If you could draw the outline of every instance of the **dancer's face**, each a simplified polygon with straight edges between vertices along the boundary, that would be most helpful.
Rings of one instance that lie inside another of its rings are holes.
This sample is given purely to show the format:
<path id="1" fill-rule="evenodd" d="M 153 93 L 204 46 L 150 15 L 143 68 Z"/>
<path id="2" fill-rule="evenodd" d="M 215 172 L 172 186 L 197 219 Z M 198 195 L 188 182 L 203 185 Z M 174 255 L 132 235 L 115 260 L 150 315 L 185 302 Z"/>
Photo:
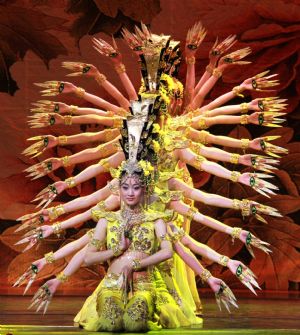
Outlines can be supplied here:
<path id="1" fill-rule="evenodd" d="M 136 205 L 141 203 L 142 201 L 143 196 L 144 192 L 144 188 L 141 184 L 140 179 L 136 176 L 132 176 L 134 177 L 124 177 L 121 182 L 120 189 L 120 193 L 122 201 L 123 200 L 126 205 L 131 206 L 136 206 Z"/>

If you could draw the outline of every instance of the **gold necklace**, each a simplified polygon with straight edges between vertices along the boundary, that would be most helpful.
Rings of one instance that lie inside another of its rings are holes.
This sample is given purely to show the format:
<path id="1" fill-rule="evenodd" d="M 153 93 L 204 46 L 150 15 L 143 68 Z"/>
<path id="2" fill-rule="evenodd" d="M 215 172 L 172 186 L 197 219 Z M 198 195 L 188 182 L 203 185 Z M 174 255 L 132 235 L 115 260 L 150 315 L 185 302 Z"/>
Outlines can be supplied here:
<path id="1" fill-rule="evenodd" d="M 121 210 L 121 226 L 124 230 L 124 231 L 128 233 L 134 225 L 139 224 L 142 222 L 145 216 L 143 208 L 140 205 L 139 207 L 132 209 L 125 207 L 125 208 Z"/>

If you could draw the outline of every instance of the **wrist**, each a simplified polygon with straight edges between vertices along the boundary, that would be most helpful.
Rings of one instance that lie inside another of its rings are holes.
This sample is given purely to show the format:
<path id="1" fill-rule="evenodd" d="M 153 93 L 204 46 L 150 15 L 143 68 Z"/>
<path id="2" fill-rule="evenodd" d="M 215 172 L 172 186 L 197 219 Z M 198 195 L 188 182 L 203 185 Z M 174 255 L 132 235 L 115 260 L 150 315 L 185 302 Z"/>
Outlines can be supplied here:
<path id="1" fill-rule="evenodd" d="M 240 93 L 244 90 L 242 86 L 236 86 L 232 89 L 232 93 L 237 96 L 244 98 L 244 95 Z"/>
<path id="2" fill-rule="evenodd" d="M 137 259 L 134 259 L 132 262 L 132 269 L 135 271 L 137 271 L 141 269 L 142 268 L 141 264 L 141 260 Z"/>
<path id="3" fill-rule="evenodd" d="M 42 260 L 42 267 L 47 264 L 53 264 L 55 261 L 54 253 L 52 251 L 50 252 L 45 254 L 43 259 Z"/>
<path id="4" fill-rule="evenodd" d="M 233 153 L 232 155 L 231 153 L 230 159 L 230 163 L 234 164 L 238 164 L 241 163 L 241 156 L 239 154 L 235 153 Z"/>
<path id="5" fill-rule="evenodd" d="M 222 76 L 223 72 L 222 68 L 220 67 L 217 68 L 216 67 L 213 71 L 212 75 L 217 78 L 220 78 Z"/>
<path id="6" fill-rule="evenodd" d="M 213 64 L 209 63 L 206 67 L 206 72 L 208 72 L 211 76 L 213 73 L 214 68 L 215 68 Z"/>
<path id="7" fill-rule="evenodd" d="M 56 234 L 59 238 L 60 236 L 63 231 L 62 224 L 61 222 L 57 222 L 53 224 L 52 227 L 53 233 Z"/>
<path id="8" fill-rule="evenodd" d="M 119 74 L 125 73 L 126 72 L 126 68 L 124 64 L 120 61 L 121 62 L 119 62 L 114 65 L 115 71 Z"/>
<path id="9" fill-rule="evenodd" d="M 249 148 L 250 142 L 250 140 L 248 139 L 241 139 L 241 148 L 245 153 L 245 150 Z"/>
<path id="10" fill-rule="evenodd" d="M 187 65 L 194 65 L 196 61 L 195 58 L 195 56 L 187 56 L 186 58 L 185 56 L 185 61 Z"/>
<path id="11" fill-rule="evenodd" d="M 218 261 L 218 265 L 219 264 L 225 267 L 228 267 L 228 264 L 230 260 L 228 256 L 222 255 L 221 255 Z"/>
<path id="12" fill-rule="evenodd" d="M 231 173 L 230 180 L 233 182 L 240 182 L 241 173 L 237 171 L 232 171 Z"/>
<path id="13" fill-rule="evenodd" d="M 212 277 L 212 275 L 207 269 L 203 269 L 203 270 L 200 275 L 200 278 L 203 283 L 208 282 L 209 284 L 209 281 Z"/>
<path id="14" fill-rule="evenodd" d="M 242 231 L 242 228 L 237 227 L 233 227 L 232 229 L 231 227 L 231 232 L 230 234 L 232 238 L 232 242 L 233 244 L 236 238 L 239 239 Z"/>
<path id="15" fill-rule="evenodd" d="M 58 136 L 56 139 L 56 145 L 62 146 L 67 145 L 68 141 L 68 139 L 66 135 L 61 135 L 63 136 Z"/>
<path id="16" fill-rule="evenodd" d="M 76 183 L 74 177 L 69 177 L 71 178 L 67 178 L 64 182 L 65 186 L 64 188 L 66 189 L 67 188 L 72 188 L 76 186 Z"/>
<path id="17" fill-rule="evenodd" d="M 68 281 L 69 278 L 70 277 L 62 272 L 61 272 L 56 276 L 56 280 L 58 281 L 58 285 L 60 283 L 64 283 Z"/>
<path id="18" fill-rule="evenodd" d="M 77 97 L 82 98 L 83 98 L 85 94 L 85 90 L 83 88 L 74 86 L 74 89 L 72 90 L 76 95 Z"/>
<path id="19" fill-rule="evenodd" d="M 100 86 L 102 86 L 107 79 L 106 76 L 99 72 L 98 72 L 96 76 L 95 75 L 95 79 L 99 85 Z"/>

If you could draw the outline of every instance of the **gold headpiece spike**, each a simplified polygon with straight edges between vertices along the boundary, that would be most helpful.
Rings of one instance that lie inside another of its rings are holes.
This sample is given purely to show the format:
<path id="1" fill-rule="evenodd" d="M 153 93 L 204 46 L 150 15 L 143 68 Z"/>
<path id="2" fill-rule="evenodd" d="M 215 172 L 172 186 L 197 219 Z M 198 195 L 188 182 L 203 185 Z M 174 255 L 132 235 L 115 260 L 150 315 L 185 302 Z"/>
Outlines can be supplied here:
<path id="1" fill-rule="evenodd" d="M 142 40 L 144 40 L 146 37 L 143 33 L 139 28 L 138 26 L 135 26 L 135 31 L 137 36 Z"/>
<path id="2" fill-rule="evenodd" d="M 141 27 L 143 34 L 145 37 L 146 38 L 151 38 L 152 33 L 151 32 L 148 28 L 144 23 L 141 23 Z"/>

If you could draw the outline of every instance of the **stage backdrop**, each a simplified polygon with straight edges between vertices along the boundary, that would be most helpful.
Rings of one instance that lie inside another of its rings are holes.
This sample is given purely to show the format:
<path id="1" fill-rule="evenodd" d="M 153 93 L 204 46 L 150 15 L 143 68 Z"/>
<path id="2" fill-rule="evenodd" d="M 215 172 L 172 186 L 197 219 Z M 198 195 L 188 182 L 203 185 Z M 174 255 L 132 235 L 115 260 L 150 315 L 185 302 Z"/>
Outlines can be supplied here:
<path id="1" fill-rule="evenodd" d="M 9 1 L 1 0 L 0 5 L 0 69 L 1 133 L 0 150 L 1 160 L 0 191 L 0 293 L 21 293 L 9 287 L 32 261 L 82 235 L 84 230 L 73 229 L 67 232 L 64 239 L 51 238 L 43 242 L 38 249 L 33 248 L 25 253 L 21 252 L 24 247 L 13 245 L 21 236 L 14 233 L 17 226 L 16 217 L 36 210 L 30 202 L 41 189 L 53 182 L 84 169 L 84 163 L 74 168 L 61 169 L 46 177 L 33 181 L 29 180 L 22 171 L 32 164 L 48 157 L 69 155 L 84 148 L 83 146 L 61 147 L 51 151 L 35 160 L 26 159 L 21 153 L 28 145 L 25 139 L 38 134 L 26 124 L 31 104 L 42 98 L 33 83 L 49 80 L 67 80 L 67 72 L 61 68 L 61 61 L 79 61 L 94 64 L 122 91 L 117 77 L 108 60 L 97 53 L 92 47 L 92 36 L 100 37 L 110 42 L 112 34 L 116 39 L 129 74 L 138 89 L 140 82 L 136 59 L 121 39 L 120 29 L 125 26 L 130 30 L 141 22 L 147 24 L 152 32 L 172 35 L 174 39 L 184 42 L 187 30 L 197 21 L 201 21 L 208 33 L 197 54 L 196 74 L 199 79 L 208 62 L 208 53 L 217 37 L 221 40 L 232 34 L 236 34 L 239 41 L 235 48 L 250 46 L 253 53 L 246 59 L 252 61 L 251 65 L 234 67 L 226 72 L 208 96 L 208 101 L 231 89 L 247 78 L 268 69 L 273 73 L 278 73 L 281 83 L 271 95 L 288 99 L 287 121 L 282 128 L 232 126 L 211 128 L 211 133 L 229 135 L 238 138 L 251 138 L 270 135 L 282 135 L 274 144 L 289 148 L 289 154 L 284 156 L 278 169 L 275 173 L 274 183 L 280 187 L 279 194 L 271 199 L 261 196 L 247 187 L 191 170 L 195 185 L 203 190 L 233 198 L 249 198 L 277 208 L 283 214 L 283 218 L 268 218 L 268 225 L 263 224 L 252 218 L 243 220 L 240 214 L 234 211 L 196 204 L 201 211 L 231 226 L 242 226 L 272 245 L 272 254 L 268 256 L 256 250 L 256 259 L 251 259 L 242 244 L 237 241 L 232 245 L 231 238 L 196 224 L 192 225 L 191 232 L 193 237 L 227 255 L 245 261 L 258 276 L 258 282 L 264 289 L 277 290 L 298 290 L 300 279 L 300 231 L 298 211 L 300 207 L 300 145 L 299 106 L 300 84 L 299 68 L 300 58 L 300 2 L 296 0 L 200 0 L 136 0 L 132 1 L 116 0 L 93 0 L 74 1 L 55 0 Z M 105 269 L 98 267 L 80 269 L 63 288 L 65 293 L 74 293 L 78 288 L 91 290 L 99 281 Z M 103 175 L 67 192 L 56 204 L 90 192 L 105 185 L 110 176 Z M 221 277 L 233 288 L 241 288 L 239 281 L 226 271 L 221 273 L 221 266 L 208 264 L 208 268 Z M 89 79 L 80 77 L 75 80 L 76 84 L 106 99 L 111 99 Z M 85 127 L 73 126 L 67 129 L 60 127 L 51 129 L 53 135 L 74 134 L 80 131 L 100 129 L 92 126 Z M 38 284 L 63 269 L 67 260 L 62 260 L 56 267 L 48 266 L 40 275 Z M 60 100 L 80 106 L 81 100 L 64 95 Z M 270 95 L 253 92 L 244 101 L 259 97 Z M 184 79 L 185 68 L 184 61 L 179 75 Z M 48 134 L 50 129 L 42 128 L 39 133 Z M 88 221 L 84 226 L 87 230 L 94 224 Z M 234 103 L 241 103 L 242 99 L 236 99 Z M 232 165 L 224 165 L 233 170 Z"/>

